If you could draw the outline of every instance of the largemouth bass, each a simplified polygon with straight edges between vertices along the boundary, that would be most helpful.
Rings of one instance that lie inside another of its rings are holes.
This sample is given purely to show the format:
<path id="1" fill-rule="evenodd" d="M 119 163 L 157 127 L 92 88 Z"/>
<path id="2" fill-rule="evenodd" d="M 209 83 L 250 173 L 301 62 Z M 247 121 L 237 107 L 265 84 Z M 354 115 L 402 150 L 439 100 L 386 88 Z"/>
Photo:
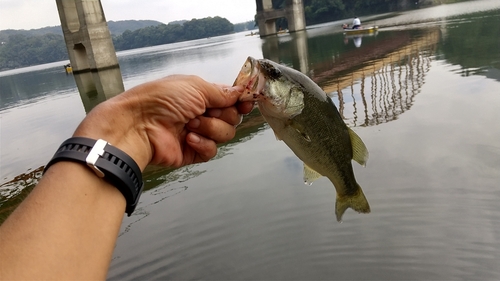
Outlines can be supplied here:
<path id="1" fill-rule="evenodd" d="M 234 85 L 244 86 L 245 91 L 240 100 L 245 101 L 256 101 L 260 112 L 273 130 L 278 140 L 283 140 L 287 145 L 304 163 L 304 181 L 309 184 L 321 176 L 327 177 L 333 184 L 337 193 L 335 206 L 336 218 L 340 222 L 346 209 L 350 208 L 361 213 L 370 213 L 370 207 L 360 186 L 356 181 L 351 162 L 352 158 L 364 167 L 368 158 L 368 152 L 365 145 L 356 133 L 346 126 L 333 102 L 318 85 L 301 72 L 265 59 L 256 60 L 250 56 L 246 61 L 235 81 Z"/>

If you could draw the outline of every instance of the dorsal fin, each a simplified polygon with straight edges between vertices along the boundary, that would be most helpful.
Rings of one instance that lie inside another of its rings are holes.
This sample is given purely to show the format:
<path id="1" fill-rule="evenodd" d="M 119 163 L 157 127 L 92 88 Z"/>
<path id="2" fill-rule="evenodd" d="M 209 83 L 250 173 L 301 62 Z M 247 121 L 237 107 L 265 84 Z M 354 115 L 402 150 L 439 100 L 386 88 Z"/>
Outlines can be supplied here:
<path id="1" fill-rule="evenodd" d="M 366 163 L 369 157 L 369 154 L 367 149 L 365 145 L 361 139 L 352 129 L 348 128 L 349 133 L 351 141 L 351 144 L 353 152 L 353 160 L 354 160 L 358 163 L 363 166 L 366 166 Z"/>

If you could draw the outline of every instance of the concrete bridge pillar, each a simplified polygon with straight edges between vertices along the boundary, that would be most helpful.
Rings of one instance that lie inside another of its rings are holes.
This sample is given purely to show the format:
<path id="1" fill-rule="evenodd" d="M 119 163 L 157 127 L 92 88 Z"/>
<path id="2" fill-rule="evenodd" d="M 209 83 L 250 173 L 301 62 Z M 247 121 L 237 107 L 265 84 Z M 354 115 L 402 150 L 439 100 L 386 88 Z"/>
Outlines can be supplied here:
<path id="1" fill-rule="evenodd" d="M 272 6 L 272 0 L 256 0 L 257 8 L 257 13 L 256 17 L 259 28 L 259 33 L 261 38 L 277 34 L 275 22 L 277 18 L 286 18 L 288 22 L 288 26 L 289 32 L 294 32 L 306 29 L 303 0 L 286 0 L 284 9 L 275 10 Z"/>
<path id="2" fill-rule="evenodd" d="M 57 7 L 66 44 L 74 76 L 84 105 L 87 112 L 99 103 L 124 91 L 124 87 L 117 58 L 100 0 L 56 0 Z"/>
<path id="3" fill-rule="evenodd" d="M 304 5 L 302 0 L 288 0 L 287 3 L 286 17 L 288 22 L 288 26 L 289 30 L 294 32 L 297 31 L 303 30 L 306 28 L 304 8 Z"/>

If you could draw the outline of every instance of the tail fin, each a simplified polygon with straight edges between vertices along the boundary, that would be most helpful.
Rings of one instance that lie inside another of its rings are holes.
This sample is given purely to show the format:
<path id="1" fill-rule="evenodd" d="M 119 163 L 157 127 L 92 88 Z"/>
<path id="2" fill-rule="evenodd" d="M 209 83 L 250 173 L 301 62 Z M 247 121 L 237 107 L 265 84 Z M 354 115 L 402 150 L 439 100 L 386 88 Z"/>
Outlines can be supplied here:
<path id="1" fill-rule="evenodd" d="M 366 199 L 360 186 L 358 184 L 358 192 L 352 195 L 345 195 L 340 197 L 337 193 L 336 206 L 336 216 L 338 221 L 340 222 L 342 221 L 342 217 L 347 208 L 351 208 L 356 211 L 360 213 L 370 213 L 370 207 Z"/>

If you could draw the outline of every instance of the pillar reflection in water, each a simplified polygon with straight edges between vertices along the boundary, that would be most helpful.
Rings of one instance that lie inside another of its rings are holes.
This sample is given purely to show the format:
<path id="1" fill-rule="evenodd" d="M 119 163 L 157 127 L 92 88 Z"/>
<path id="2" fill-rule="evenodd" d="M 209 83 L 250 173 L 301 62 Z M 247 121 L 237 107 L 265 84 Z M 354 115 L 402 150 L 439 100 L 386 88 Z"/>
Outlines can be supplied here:
<path id="1" fill-rule="evenodd" d="M 439 28 L 426 31 L 416 37 L 410 36 L 407 32 L 391 39 L 379 42 L 372 47 L 360 48 L 350 53 L 345 53 L 333 58 L 331 62 L 324 61 L 319 64 L 310 65 L 309 58 L 307 31 L 298 32 L 286 36 L 266 37 L 262 47 L 264 58 L 279 62 L 300 71 L 308 76 L 320 86 L 334 101 L 338 106 L 339 112 L 349 126 L 371 126 L 398 119 L 399 115 L 410 109 L 416 97 L 424 83 L 425 73 L 429 70 L 431 61 L 441 35 Z"/>
<path id="2" fill-rule="evenodd" d="M 415 97 L 420 91 L 425 81 L 425 74 L 429 71 L 433 55 L 440 37 L 439 31 L 435 30 L 426 33 L 417 39 L 398 49 L 386 54 L 380 58 L 371 60 L 363 67 L 340 77 L 334 77 L 335 82 L 322 88 L 338 103 L 340 114 L 349 126 L 372 126 L 398 119 L 399 115 L 410 109 L 414 102 Z"/>
<path id="3" fill-rule="evenodd" d="M 263 57 L 276 62 L 291 61 L 293 64 L 288 66 L 300 71 L 308 76 L 309 71 L 308 44 L 307 31 L 298 31 L 294 33 L 284 36 L 267 37 L 262 45 Z M 284 44 L 285 40 L 288 46 L 285 48 L 280 48 L 280 44 Z"/>
<path id="4" fill-rule="evenodd" d="M 100 103 L 123 91 L 123 84 L 120 69 L 117 67 L 97 71 L 78 73 L 74 74 L 74 78 L 78 88 L 86 113 L 96 106 Z"/>

